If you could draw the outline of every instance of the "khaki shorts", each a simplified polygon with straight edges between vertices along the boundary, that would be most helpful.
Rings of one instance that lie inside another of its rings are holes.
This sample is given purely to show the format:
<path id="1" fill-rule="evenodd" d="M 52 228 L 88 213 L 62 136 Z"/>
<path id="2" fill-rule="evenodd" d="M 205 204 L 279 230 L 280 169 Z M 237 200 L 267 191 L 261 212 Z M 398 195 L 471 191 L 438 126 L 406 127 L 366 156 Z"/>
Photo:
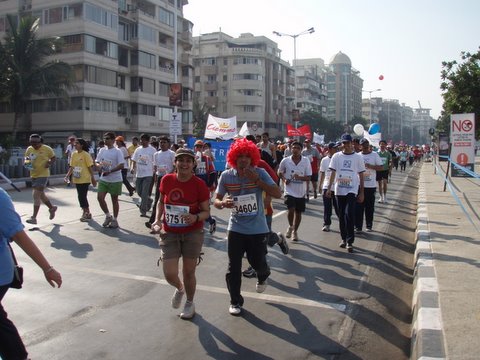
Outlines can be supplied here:
<path id="1" fill-rule="evenodd" d="M 200 256 L 204 238 L 204 230 L 202 229 L 191 232 L 180 234 L 178 233 L 166 232 L 162 229 L 160 233 L 160 240 L 159 242 L 161 250 L 161 259 L 173 259 L 181 257 L 195 259 Z"/>
<path id="2" fill-rule="evenodd" d="M 98 185 L 98 192 L 101 193 L 108 193 L 112 195 L 117 195 L 117 196 L 121 195 L 122 191 L 122 182 L 114 182 L 112 183 L 99 180 Z"/>

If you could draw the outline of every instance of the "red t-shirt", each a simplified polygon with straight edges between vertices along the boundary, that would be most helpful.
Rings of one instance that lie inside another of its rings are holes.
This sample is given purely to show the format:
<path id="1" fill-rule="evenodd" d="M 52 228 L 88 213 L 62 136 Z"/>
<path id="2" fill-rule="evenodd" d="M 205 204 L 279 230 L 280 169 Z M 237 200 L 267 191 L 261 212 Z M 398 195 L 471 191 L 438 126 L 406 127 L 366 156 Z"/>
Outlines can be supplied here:
<path id="1" fill-rule="evenodd" d="M 199 206 L 201 202 L 208 201 L 210 197 L 210 193 L 204 181 L 195 176 L 186 182 L 180 182 L 177 178 L 176 174 L 168 174 L 163 176 L 160 185 L 160 191 L 164 205 L 164 215 L 162 220 L 165 231 L 177 233 L 184 233 L 203 228 L 203 220 L 191 225 L 183 224 L 182 220 L 180 215 L 184 213 L 197 214 L 201 211 Z"/>

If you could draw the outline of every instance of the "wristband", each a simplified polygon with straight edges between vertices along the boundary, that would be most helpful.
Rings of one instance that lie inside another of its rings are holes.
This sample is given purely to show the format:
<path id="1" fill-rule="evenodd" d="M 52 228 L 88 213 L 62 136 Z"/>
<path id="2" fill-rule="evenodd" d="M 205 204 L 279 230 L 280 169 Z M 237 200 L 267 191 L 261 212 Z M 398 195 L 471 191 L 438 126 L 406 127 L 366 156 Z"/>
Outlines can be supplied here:
<path id="1" fill-rule="evenodd" d="M 50 266 L 46 271 L 45 269 L 44 273 L 47 274 L 54 270 L 53 266 Z"/>

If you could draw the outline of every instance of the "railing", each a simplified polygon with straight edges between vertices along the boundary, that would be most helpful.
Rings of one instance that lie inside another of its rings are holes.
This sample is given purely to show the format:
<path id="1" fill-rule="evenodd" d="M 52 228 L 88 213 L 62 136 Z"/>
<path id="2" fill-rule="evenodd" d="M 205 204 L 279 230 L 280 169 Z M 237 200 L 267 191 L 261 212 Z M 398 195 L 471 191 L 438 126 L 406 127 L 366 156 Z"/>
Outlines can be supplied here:
<path id="1" fill-rule="evenodd" d="M 11 179 L 26 178 L 30 177 L 30 171 L 23 166 L 23 159 L 18 159 L 18 163 L 16 165 L 0 164 L 0 171 L 7 177 Z M 51 175 L 66 174 L 68 167 L 68 163 L 67 159 L 58 159 L 50 166 L 50 171 Z"/>

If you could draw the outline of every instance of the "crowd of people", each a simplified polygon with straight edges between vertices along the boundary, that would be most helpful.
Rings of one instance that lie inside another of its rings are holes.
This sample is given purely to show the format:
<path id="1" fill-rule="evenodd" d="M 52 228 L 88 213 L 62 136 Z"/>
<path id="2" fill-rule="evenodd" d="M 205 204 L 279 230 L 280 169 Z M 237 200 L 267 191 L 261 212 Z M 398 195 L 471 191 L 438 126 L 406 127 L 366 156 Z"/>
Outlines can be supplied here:
<path id="1" fill-rule="evenodd" d="M 154 137 L 147 134 L 132 138 L 132 144 L 127 147 L 123 136 L 117 136 L 112 132 L 106 132 L 94 159 L 89 151 L 88 143 L 82 138 L 70 137 L 65 153 L 70 164 L 65 179 L 65 183 L 75 185 L 81 210 L 80 222 L 92 221 L 88 196 L 90 186 L 97 187 L 97 200 L 105 216 L 102 227 L 118 229 L 119 199 L 124 185 L 130 197 L 137 193 L 140 217 L 146 217 L 145 225 L 153 235 L 158 233 L 164 277 L 175 288 L 170 305 L 177 310 L 186 296 L 180 318 L 191 319 L 195 314 L 196 267 L 201 254 L 205 231 L 204 222 L 208 222 L 208 230 L 212 235 L 216 230 L 216 222 L 209 211 L 211 205 L 220 210 L 225 209 L 230 212 L 227 233 L 228 266 L 225 278 L 230 297 L 229 314 L 236 316 L 241 315 L 244 299 L 241 294 L 241 276 L 257 278 L 256 291 L 262 294 L 266 289 L 270 270 L 267 259 L 267 246 L 278 245 L 285 255 L 290 251 L 287 239 L 297 243 L 302 217 L 312 194 L 315 200 L 320 193 L 323 203 L 323 231 L 331 231 L 333 212 L 338 217 L 341 240 L 339 246 L 352 253 L 355 235 L 362 232 L 364 223 L 367 233 L 373 230 L 377 185 L 380 203 L 388 203 L 387 188 L 392 169 L 405 171 L 407 165 L 420 160 L 423 155 L 422 149 L 418 147 L 397 146 L 393 148 L 385 141 L 380 141 L 379 149 L 374 149 L 367 138 L 355 139 L 345 133 L 339 141 L 321 145 L 312 143 L 309 139 L 272 142 L 268 133 L 234 140 L 228 152 L 225 169 L 215 169 L 211 144 L 198 139 L 190 150 L 183 141 L 173 145 L 167 136 Z M 1 191 L 0 198 L 10 215 L 0 219 L 0 256 L 4 259 L 0 268 L 0 301 L 5 294 L 12 279 L 13 258 L 7 248 L 8 242 L 14 240 L 31 256 L 44 271 L 48 282 L 61 286 L 61 277 L 34 246 L 26 234 L 7 194 Z M 40 135 L 32 134 L 29 139 L 30 145 L 25 154 L 25 166 L 30 170 L 33 194 L 33 213 L 25 222 L 36 225 L 41 203 L 47 206 L 50 219 L 54 219 L 58 208 L 50 202 L 44 190 L 48 183 L 49 169 L 56 159 L 52 149 L 44 144 Z M 283 195 L 287 212 L 288 226 L 285 233 L 272 231 L 272 198 L 280 199 Z M 7 336 L 20 345 L 21 339 L 0 304 L 0 321 L 7 334 L 1 329 L 2 345 Z M 245 254 L 250 267 L 242 272 L 242 259 Z M 12 350 L 0 348 L 0 357 Z M 178 275 L 180 258 L 182 258 L 182 276 Z M 18 345 L 19 353 L 25 354 L 25 347 Z M 135 180 L 134 185 L 129 183 L 129 172 Z M 111 210 L 105 199 L 110 194 Z"/>

